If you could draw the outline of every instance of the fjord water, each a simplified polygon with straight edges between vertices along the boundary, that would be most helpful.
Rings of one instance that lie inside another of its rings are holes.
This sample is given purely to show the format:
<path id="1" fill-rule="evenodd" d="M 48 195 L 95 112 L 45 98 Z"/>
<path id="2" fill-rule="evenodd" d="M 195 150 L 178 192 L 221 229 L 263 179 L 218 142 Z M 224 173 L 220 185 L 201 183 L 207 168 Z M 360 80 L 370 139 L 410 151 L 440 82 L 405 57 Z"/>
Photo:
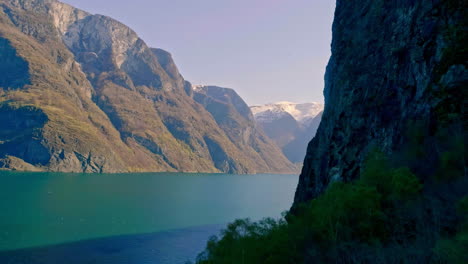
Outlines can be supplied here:
<path id="1" fill-rule="evenodd" d="M 282 211 L 289 209 L 292 203 L 298 178 L 294 175 L 273 175 L 267 174 L 255 175 L 199 174 L 167 173 L 96 174 L 36 173 L 10 172 L 0 172 L 0 251 L 28 248 L 123 235 L 142 234 L 195 227 L 224 224 L 238 218 L 251 218 L 255 220 L 265 217 L 279 217 Z"/>

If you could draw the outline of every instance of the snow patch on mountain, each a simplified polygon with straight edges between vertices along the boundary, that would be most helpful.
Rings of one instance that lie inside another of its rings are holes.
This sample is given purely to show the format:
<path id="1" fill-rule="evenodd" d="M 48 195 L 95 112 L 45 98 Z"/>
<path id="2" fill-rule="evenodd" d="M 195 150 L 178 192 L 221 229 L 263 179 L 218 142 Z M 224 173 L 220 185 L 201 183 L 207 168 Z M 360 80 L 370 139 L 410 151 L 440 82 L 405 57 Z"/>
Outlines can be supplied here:
<path id="1" fill-rule="evenodd" d="M 271 122 L 278 119 L 282 118 L 286 115 L 290 115 L 300 123 L 305 125 L 322 112 L 324 108 L 324 104 L 316 102 L 304 103 L 296 103 L 285 101 L 270 104 L 254 106 L 251 106 L 251 109 L 255 117 L 258 122 Z"/>
<path id="2" fill-rule="evenodd" d="M 272 108 L 274 109 L 266 109 L 263 111 L 256 113 L 254 113 L 255 120 L 258 122 L 265 123 L 270 123 L 285 117 L 290 116 L 290 118 L 295 119 L 295 118 L 288 113 L 280 109 Z"/>

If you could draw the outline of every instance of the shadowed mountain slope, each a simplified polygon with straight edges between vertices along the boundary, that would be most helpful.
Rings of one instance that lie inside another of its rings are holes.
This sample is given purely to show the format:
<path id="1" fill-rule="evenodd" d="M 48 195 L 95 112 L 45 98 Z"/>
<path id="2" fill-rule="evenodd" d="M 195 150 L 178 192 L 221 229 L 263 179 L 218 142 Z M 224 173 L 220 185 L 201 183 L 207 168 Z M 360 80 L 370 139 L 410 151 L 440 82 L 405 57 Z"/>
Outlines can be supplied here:
<path id="1" fill-rule="evenodd" d="M 254 106 L 251 106 L 257 125 L 264 130 L 267 135 L 280 147 L 285 155 L 291 162 L 298 163 L 302 163 L 309 141 L 314 137 L 321 120 L 324 105 L 320 103 L 307 103 L 299 104 L 288 102 L 277 102 L 279 103 Z"/>

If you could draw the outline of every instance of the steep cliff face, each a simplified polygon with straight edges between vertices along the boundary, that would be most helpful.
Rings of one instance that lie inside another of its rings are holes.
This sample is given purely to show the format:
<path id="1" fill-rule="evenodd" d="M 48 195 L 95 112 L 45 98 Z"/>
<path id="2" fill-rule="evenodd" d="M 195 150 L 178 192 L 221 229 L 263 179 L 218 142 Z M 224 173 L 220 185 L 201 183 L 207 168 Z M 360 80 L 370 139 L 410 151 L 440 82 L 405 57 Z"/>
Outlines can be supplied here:
<path id="1" fill-rule="evenodd" d="M 376 148 L 391 156 L 394 161 L 402 163 L 422 175 L 430 176 L 437 168 L 440 158 L 457 146 L 463 149 L 466 126 L 464 119 L 468 76 L 467 67 L 467 2 L 454 0 L 434 0 L 392 1 L 376 0 L 356 1 L 338 0 L 333 27 L 332 55 L 327 69 L 325 91 L 325 109 L 320 127 L 315 138 L 309 144 L 295 199 L 296 204 L 306 201 L 318 195 L 334 180 L 350 181 L 358 176 L 368 152 Z M 415 154 L 419 162 L 412 164 L 411 160 Z"/>
<path id="2" fill-rule="evenodd" d="M 245 157 L 240 147 L 218 124 L 213 115 L 193 99 L 190 84 L 183 79 L 169 53 L 158 49 L 151 49 L 130 28 L 108 17 L 90 14 L 54 0 L 0 0 L 0 69 L 9 73 L 0 77 L 0 118 L 6 120 L 13 117 L 18 120 L 0 129 L 0 167 L 15 169 L 36 168 L 42 170 L 84 172 L 166 171 L 251 173 L 260 172 L 275 172 L 277 167 L 264 166 L 265 161 L 260 159 L 258 163 Z M 282 158 L 281 152 L 271 149 L 272 154 Z M 290 164 L 280 163 L 288 168 Z"/>

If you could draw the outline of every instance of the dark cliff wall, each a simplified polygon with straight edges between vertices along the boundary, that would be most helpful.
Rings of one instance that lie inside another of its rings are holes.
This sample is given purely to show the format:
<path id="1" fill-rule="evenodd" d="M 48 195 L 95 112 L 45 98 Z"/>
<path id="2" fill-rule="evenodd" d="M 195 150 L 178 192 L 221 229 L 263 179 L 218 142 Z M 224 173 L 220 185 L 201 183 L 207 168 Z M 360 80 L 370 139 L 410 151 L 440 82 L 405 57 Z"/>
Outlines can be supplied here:
<path id="1" fill-rule="evenodd" d="M 455 0 L 410 0 L 400 1 L 366 0 L 360 1 L 338 0 L 333 27 L 332 55 L 326 73 L 325 97 L 326 105 L 322 121 L 316 136 L 309 144 L 295 199 L 295 204 L 306 201 L 318 195 L 334 180 L 350 181 L 358 177 L 363 161 L 372 149 L 378 149 L 422 175 L 428 175 L 436 170 L 437 161 L 455 145 L 464 147 L 464 132 L 466 127 L 464 102 L 468 77 L 467 66 L 467 2 Z M 418 156 L 418 163 L 411 164 L 412 155 Z"/>

